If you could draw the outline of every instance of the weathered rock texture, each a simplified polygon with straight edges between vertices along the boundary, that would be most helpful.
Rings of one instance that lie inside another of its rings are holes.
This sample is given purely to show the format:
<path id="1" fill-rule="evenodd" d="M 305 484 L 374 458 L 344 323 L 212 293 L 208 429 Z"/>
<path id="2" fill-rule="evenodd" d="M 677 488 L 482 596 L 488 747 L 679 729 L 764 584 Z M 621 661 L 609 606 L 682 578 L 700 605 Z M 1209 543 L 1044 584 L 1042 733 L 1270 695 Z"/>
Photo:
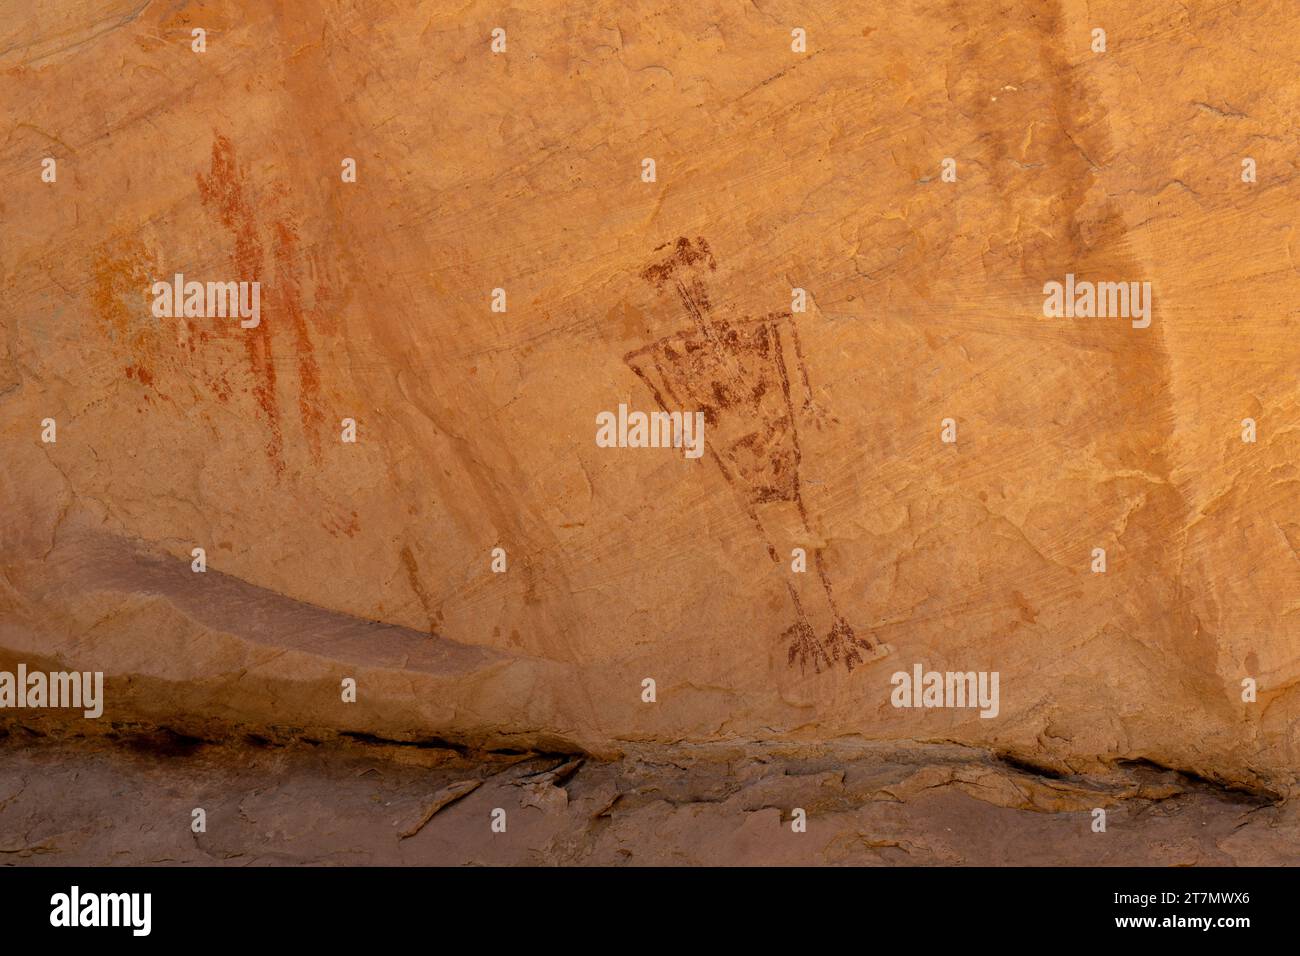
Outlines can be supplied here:
<path id="1" fill-rule="evenodd" d="M 122 749 L 100 750 L 43 737 L 37 747 L 21 732 L 0 744 L 0 862 L 28 865 L 81 863 L 244 865 L 719 865 L 1176 865 L 1293 864 L 1300 826 L 1294 801 L 1278 804 L 1268 795 L 1228 791 L 1158 768 L 1137 765 L 1100 779 L 1059 779 L 949 745 L 895 749 L 886 754 L 874 747 L 694 747 L 601 763 L 563 755 L 458 755 L 447 750 L 354 743 L 341 747 L 300 742 L 281 748 L 258 738 L 236 752 L 175 735 L 120 733 Z M 488 821 L 498 807 L 508 812 L 506 833 L 491 834 Z M 1106 835 L 1091 831 L 1094 807 L 1108 812 Z M 205 832 L 189 828 L 195 806 L 206 810 Z M 794 807 L 807 811 L 807 831 L 792 829 Z"/>
<path id="2" fill-rule="evenodd" d="M 1300 564 L 1296 184 L 1299 37 L 1289 2 L 1155 7 L 1119 2 L 679 4 L 183 3 L 64 0 L 8 13 L 0 28 L 4 353 L 0 368 L 0 663 L 106 672 L 105 725 L 166 725 L 203 738 L 368 736 L 615 757 L 669 744 L 953 743 L 1084 775 L 1143 760 L 1222 783 L 1285 795 L 1295 786 L 1300 705 Z M 707 453 L 596 447 L 595 415 L 618 407 L 706 409 Z M 890 676 L 919 662 L 932 669 L 1000 672 L 1000 714 L 892 708 Z M 149 285 L 179 272 L 193 279 L 262 283 L 262 323 L 153 317 Z M 1154 321 L 1043 318 L 1043 283 L 1070 274 L 1096 281 L 1151 281 Z M 6 722 L 57 722 L 61 715 L 3 712 Z M 790 573 L 792 548 L 808 549 L 809 573 Z M 191 548 L 206 548 L 211 570 L 190 573 Z M 358 679 L 358 703 L 340 702 L 340 680 Z M 808 312 L 791 314 L 791 288 L 807 289 Z M 355 445 L 339 440 L 344 417 L 359 423 Z M 491 573 L 492 548 L 506 549 L 508 572 Z M 507 29 L 506 52 L 488 49 L 493 27 Z M 939 441 L 942 419 L 957 421 L 957 443 Z M 1107 550 L 1107 572 L 1089 571 L 1093 548 Z M 40 441 L 44 418 L 57 420 L 57 444 Z M 1258 183 L 1242 182 L 1242 158 L 1257 161 Z M 343 158 L 357 160 L 357 183 L 340 180 Z M 807 53 L 791 52 L 794 27 L 807 30 Z M 490 311 L 493 289 L 506 289 L 508 312 Z M 1107 30 L 1107 52 L 1091 51 L 1093 27 Z M 191 51 L 194 27 L 207 29 L 207 52 Z M 57 182 L 41 181 L 43 158 L 57 160 Z M 1242 419 L 1257 421 L 1258 441 L 1242 442 Z"/>

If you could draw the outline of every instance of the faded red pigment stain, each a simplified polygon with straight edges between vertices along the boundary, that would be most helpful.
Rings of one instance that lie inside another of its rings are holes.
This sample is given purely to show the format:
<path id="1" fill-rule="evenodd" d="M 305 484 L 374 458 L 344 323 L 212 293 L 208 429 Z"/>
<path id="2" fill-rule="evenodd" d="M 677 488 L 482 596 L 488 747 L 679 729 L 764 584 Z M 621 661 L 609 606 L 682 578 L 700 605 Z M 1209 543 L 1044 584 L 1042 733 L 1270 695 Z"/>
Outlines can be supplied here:
<path id="1" fill-rule="evenodd" d="M 329 517 L 323 522 L 323 527 L 335 538 L 341 533 L 351 538 L 361 531 L 357 511 L 351 511 L 350 514 L 339 513 Z"/>
<path id="2" fill-rule="evenodd" d="M 201 200 L 232 233 L 235 245 L 233 259 L 240 281 L 260 281 L 263 251 L 245 174 L 239 168 L 233 145 L 225 136 L 215 133 L 209 175 L 196 175 Z M 277 475 L 284 473 L 283 444 L 276 390 L 276 372 L 269 324 L 265 320 L 256 327 L 241 331 L 254 382 L 252 393 L 268 425 L 270 435 L 267 445 L 267 454 Z"/>
<path id="3" fill-rule="evenodd" d="M 107 340 L 131 362 L 125 369 L 126 377 L 148 388 L 154 388 L 154 368 L 161 359 L 157 330 L 148 317 L 147 292 L 153 267 L 153 258 L 137 240 L 118 241 L 116 248 L 106 244 L 100 247 L 93 257 L 90 296 L 92 309 Z"/>
<path id="4" fill-rule="evenodd" d="M 92 313 L 109 348 L 125 362 L 123 377 L 143 387 L 142 399 L 150 404 L 149 391 L 164 400 L 172 401 L 158 384 L 200 378 L 221 403 L 229 400 L 233 392 L 222 355 L 206 349 L 196 365 L 197 343 L 207 343 L 211 334 L 183 317 L 158 319 L 151 315 L 150 289 L 160 270 L 156 256 L 137 238 L 116 236 L 96 248 L 91 263 L 90 301 Z"/>
<path id="5" fill-rule="evenodd" d="M 419 569 L 413 553 L 409 545 L 404 545 L 399 556 L 406 570 L 410 585 L 421 605 L 429 621 L 429 634 L 436 637 L 438 628 L 442 625 L 441 605 L 434 600 L 422 583 Z"/>
<path id="6" fill-rule="evenodd" d="M 303 429 L 313 461 L 319 465 L 321 459 L 321 442 L 320 427 L 324 421 L 320 400 L 320 376 L 302 303 L 301 284 L 298 271 L 297 234 L 292 224 L 282 219 L 274 225 L 277 292 L 281 304 L 293 327 L 298 361 L 299 383 L 299 411 Z"/>
<path id="7" fill-rule="evenodd" d="M 142 366 L 126 366 L 125 373 L 127 378 L 137 380 L 142 384 L 146 386 L 153 386 L 153 375 L 150 370 Z"/>

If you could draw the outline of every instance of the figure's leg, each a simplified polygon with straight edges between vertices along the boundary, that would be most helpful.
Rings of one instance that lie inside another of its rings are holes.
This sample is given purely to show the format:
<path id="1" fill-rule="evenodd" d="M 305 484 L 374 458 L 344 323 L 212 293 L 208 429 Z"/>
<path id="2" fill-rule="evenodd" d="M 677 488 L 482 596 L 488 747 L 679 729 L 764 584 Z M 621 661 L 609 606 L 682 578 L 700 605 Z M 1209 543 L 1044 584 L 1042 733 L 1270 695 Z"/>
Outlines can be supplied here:
<path id="1" fill-rule="evenodd" d="M 815 539 L 810 533 L 797 501 L 786 498 L 754 505 L 755 524 L 767 545 L 771 560 L 785 581 L 798 621 L 782 635 L 790 641 L 790 661 L 800 660 L 801 664 L 813 663 L 817 672 L 844 656 L 840 644 L 815 637 L 816 633 L 834 628 L 839 618 L 823 581 L 825 573 Z M 792 566 L 796 547 L 809 556 L 811 566 L 797 570 Z"/>
<path id="2" fill-rule="evenodd" d="M 869 638 L 859 637 L 851 625 L 841 614 L 834 596 L 833 588 L 820 549 L 817 549 L 814 558 L 820 580 L 832 613 L 833 621 L 831 629 L 824 643 L 828 656 L 834 661 L 844 660 L 847 669 L 851 671 L 854 667 L 863 662 L 862 650 L 874 655 L 878 646 Z"/>
<path id="3" fill-rule="evenodd" d="M 820 673 L 824 668 L 829 667 L 831 662 L 825 650 L 817 639 L 815 632 L 805 615 L 797 594 L 792 585 L 786 582 L 796 613 L 796 622 L 784 631 L 781 637 L 783 641 L 788 641 L 788 664 L 793 665 L 797 660 L 803 672 L 811 662 L 815 673 Z"/>
<path id="4" fill-rule="evenodd" d="M 786 383 L 787 407 L 792 422 L 803 421 L 817 428 L 834 419 L 822 413 L 814 401 L 796 322 L 789 316 L 778 324 L 778 355 Z M 818 547 L 814 552 L 814 562 L 830 613 L 831 625 L 823 644 L 829 658 L 837 663 L 842 659 L 849 671 L 863 662 L 863 650 L 870 656 L 879 656 L 880 650 L 869 638 L 860 638 L 838 607 L 822 551 Z M 807 510 L 804 502 L 801 481 L 796 473 L 793 495 L 800 519 L 809 540 L 813 537 Z M 788 338 L 789 348 L 781 346 L 781 334 Z M 796 424 L 794 439 L 798 448 L 798 428 Z M 802 464 L 801 450 L 797 461 Z"/>
<path id="5" fill-rule="evenodd" d="M 664 411 L 685 407 L 675 392 L 673 382 L 679 386 L 686 381 L 689 394 L 689 377 L 664 357 L 654 346 L 626 354 L 625 360 L 631 369 L 651 391 L 659 408 Z M 787 587 L 795 613 L 795 621 L 781 633 L 780 640 L 786 644 L 789 664 L 799 663 L 802 671 L 811 665 L 817 673 L 830 666 L 830 660 L 805 612 L 794 586 L 787 580 Z M 728 461 L 718 454 L 714 442 L 706 445 L 709 460 L 717 465 L 727 483 L 735 492 L 775 565 L 780 567 L 783 563 L 773 542 L 773 533 L 760 516 L 754 499 L 762 493 L 737 473 L 735 460 Z M 689 400 L 698 405 L 693 396 Z"/>

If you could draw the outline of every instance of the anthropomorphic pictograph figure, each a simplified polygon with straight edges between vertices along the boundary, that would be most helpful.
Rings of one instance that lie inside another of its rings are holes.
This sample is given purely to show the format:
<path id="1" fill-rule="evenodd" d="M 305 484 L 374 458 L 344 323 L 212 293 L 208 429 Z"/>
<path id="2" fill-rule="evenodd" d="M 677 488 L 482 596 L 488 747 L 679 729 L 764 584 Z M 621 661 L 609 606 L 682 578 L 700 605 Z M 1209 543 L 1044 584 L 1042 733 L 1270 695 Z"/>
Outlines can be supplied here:
<path id="1" fill-rule="evenodd" d="M 813 401 L 793 315 L 787 312 L 729 319 L 710 301 L 708 276 L 717 265 L 706 241 L 677 239 L 667 256 L 644 270 L 641 276 L 665 294 L 672 292 L 684 309 L 689 326 L 624 356 L 664 411 L 703 411 L 707 459 L 716 463 L 742 502 L 774 562 L 788 571 L 786 545 L 801 546 L 813 540 L 801 487 L 800 421 L 821 425 L 825 418 Z M 821 549 L 811 547 L 812 574 L 785 574 L 796 620 L 781 635 L 788 643 L 788 662 L 818 672 L 840 661 L 849 669 L 885 652 L 877 643 L 859 636 L 841 613 Z M 814 622 L 826 627 L 825 635 L 819 639 Z"/>

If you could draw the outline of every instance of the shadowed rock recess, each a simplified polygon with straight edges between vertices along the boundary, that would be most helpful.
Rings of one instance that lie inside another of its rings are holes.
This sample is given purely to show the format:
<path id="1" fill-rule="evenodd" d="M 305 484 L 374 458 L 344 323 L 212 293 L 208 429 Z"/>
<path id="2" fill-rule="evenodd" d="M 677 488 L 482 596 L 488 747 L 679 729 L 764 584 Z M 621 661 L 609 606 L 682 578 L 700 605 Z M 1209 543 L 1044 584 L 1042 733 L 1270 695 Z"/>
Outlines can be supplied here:
<path id="1" fill-rule="evenodd" d="M 1154 6 L 1130 0 L 1000 0 L 986 4 L 582 0 L 578 5 L 306 0 L 220 3 L 60 0 L 0 10 L 0 324 L 0 672 L 103 672 L 103 714 L 6 704 L 0 711 L 0 860 L 7 863 L 1196 864 L 1295 863 L 1300 721 L 1300 234 L 1296 222 L 1300 38 L 1290 1 Z M 1046 283 L 1149 283 L 1149 321 L 1045 308 Z M 153 283 L 258 283 L 259 319 L 159 307 Z M 701 447 L 636 447 L 627 416 L 661 411 L 703 422 Z M 996 676 L 994 707 L 971 707 L 897 683 L 930 672 Z"/>

